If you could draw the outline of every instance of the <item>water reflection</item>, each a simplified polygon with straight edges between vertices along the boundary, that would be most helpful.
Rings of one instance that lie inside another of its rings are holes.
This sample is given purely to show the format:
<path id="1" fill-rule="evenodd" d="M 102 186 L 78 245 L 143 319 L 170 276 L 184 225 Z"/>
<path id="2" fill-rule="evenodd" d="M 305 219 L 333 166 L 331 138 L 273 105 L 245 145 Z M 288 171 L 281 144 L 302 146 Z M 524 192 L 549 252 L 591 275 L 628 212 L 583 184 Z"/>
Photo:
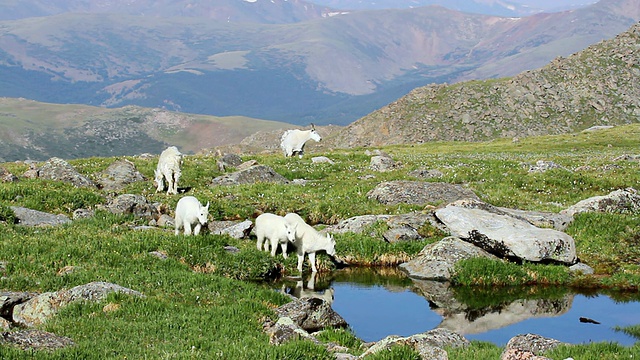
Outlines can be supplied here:
<path id="1" fill-rule="evenodd" d="M 446 328 L 457 332 L 472 340 L 488 341 L 503 346 L 513 336 L 526 333 L 534 333 L 570 343 L 605 342 L 616 342 L 627 346 L 637 342 L 634 338 L 613 328 L 640 324 L 640 303 L 638 294 L 618 294 L 578 293 L 562 288 L 528 287 L 481 290 L 466 288 L 453 288 L 446 283 L 410 279 L 396 269 L 358 269 L 346 268 L 327 276 L 287 279 L 281 283 L 281 290 L 297 297 L 317 296 L 332 302 L 332 306 L 349 324 L 356 336 L 365 341 L 377 341 L 389 335 L 409 336 L 436 328 Z M 582 316 L 602 323 L 598 324 L 580 322 Z"/>

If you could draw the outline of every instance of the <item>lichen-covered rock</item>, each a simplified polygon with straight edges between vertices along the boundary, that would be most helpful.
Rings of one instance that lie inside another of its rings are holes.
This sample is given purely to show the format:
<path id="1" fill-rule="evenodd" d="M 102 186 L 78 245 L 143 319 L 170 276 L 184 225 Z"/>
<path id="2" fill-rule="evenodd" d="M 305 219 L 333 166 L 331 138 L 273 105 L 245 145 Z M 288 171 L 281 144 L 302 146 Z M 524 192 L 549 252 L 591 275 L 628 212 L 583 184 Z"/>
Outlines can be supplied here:
<path id="1" fill-rule="evenodd" d="M 593 197 L 580 201 L 574 205 L 560 212 L 570 216 L 574 216 L 577 214 L 587 212 L 598 212 L 621 213 L 633 214 L 634 213 L 640 212 L 640 195 L 636 189 L 632 188 L 627 188 L 614 191 L 606 195 Z"/>
<path id="2" fill-rule="evenodd" d="M 97 179 L 96 182 L 105 190 L 119 190 L 132 183 L 146 180 L 144 176 L 139 172 L 131 161 L 124 159 L 116 161 L 108 166 L 106 169 L 96 174 Z"/>
<path id="3" fill-rule="evenodd" d="M 77 187 L 96 187 L 96 184 L 88 178 L 82 175 L 71 165 L 62 159 L 55 157 L 45 162 L 38 170 L 38 178 L 68 182 Z"/>
<path id="4" fill-rule="evenodd" d="M 404 203 L 421 205 L 447 203 L 462 199 L 479 199 L 473 191 L 456 184 L 423 182 L 421 181 L 408 181 L 400 180 L 398 181 L 383 182 L 367 193 L 367 197 L 378 201 L 383 204 L 394 205 Z"/>
<path id="5" fill-rule="evenodd" d="M 52 350 L 59 349 L 75 345 L 72 339 L 56 335 L 45 331 L 28 329 L 30 330 L 23 330 L 7 332 L 2 333 L 0 337 L 0 344 L 14 345 L 24 350 Z"/>
<path id="6" fill-rule="evenodd" d="M 268 166 L 262 165 L 255 165 L 245 169 L 239 170 L 233 173 L 227 174 L 214 178 L 211 183 L 212 186 L 226 185 L 251 184 L 256 183 L 281 183 L 286 184 L 290 181 Z"/>
<path id="7" fill-rule="evenodd" d="M 10 207 L 18 221 L 18 224 L 26 226 L 53 226 L 65 224 L 71 222 L 68 216 L 61 214 L 52 214 L 36 210 L 20 207 L 11 206 Z"/>
<path id="8" fill-rule="evenodd" d="M 348 326 L 347 322 L 337 313 L 333 310 L 328 302 L 318 298 L 305 298 L 303 299 L 297 299 L 276 309 L 276 313 L 281 317 L 286 317 L 290 318 L 299 326 L 303 329 L 309 332 L 317 331 L 329 327 L 344 327 Z"/>

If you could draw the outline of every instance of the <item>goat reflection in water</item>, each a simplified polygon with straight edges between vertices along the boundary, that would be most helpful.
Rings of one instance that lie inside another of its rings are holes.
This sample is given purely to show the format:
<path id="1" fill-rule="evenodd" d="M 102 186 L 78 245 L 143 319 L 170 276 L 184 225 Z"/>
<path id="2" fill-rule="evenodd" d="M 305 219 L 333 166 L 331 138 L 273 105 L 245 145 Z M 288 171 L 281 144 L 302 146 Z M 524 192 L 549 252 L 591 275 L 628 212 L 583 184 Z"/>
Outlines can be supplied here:
<path id="1" fill-rule="evenodd" d="M 318 274 L 314 272 L 310 274 L 310 275 L 306 284 L 304 283 L 303 278 L 295 282 L 295 286 L 289 286 L 285 283 L 282 284 L 282 292 L 301 299 L 306 298 L 318 298 L 324 300 L 328 304 L 332 304 L 334 300 L 334 289 L 330 287 L 323 289 L 316 289 L 316 282 Z"/>

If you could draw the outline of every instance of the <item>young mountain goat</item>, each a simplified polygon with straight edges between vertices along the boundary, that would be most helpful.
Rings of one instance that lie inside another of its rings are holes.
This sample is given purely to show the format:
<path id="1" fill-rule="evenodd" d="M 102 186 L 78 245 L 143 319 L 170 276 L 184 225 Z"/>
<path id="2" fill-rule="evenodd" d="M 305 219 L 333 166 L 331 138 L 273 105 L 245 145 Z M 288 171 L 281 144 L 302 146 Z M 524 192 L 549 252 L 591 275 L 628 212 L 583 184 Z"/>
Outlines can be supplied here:
<path id="1" fill-rule="evenodd" d="M 308 130 L 300 130 L 296 129 L 290 130 L 285 131 L 281 138 L 281 143 L 280 145 L 284 153 L 285 157 L 290 157 L 297 153 L 300 159 L 302 158 L 305 144 L 308 140 L 312 139 L 317 142 L 321 141 L 321 137 L 315 129 L 315 126 L 311 123 L 312 129 Z"/>
<path id="2" fill-rule="evenodd" d="M 302 274 L 302 268 L 305 254 L 308 254 L 308 261 L 312 268 L 312 272 L 317 272 L 315 257 L 317 251 L 324 251 L 331 257 L 335 256 L 335 241 L 330 234 L 323 235 L 305 222 L 298 214 L 292 213 L 287 213 L 284 218 L 291 224 L 296 224 L 295 235 L 295 243 L 298 260 L 297 267 L 298 271 Z"/>
<path id="3" fill-rule="evenodd" d="M 156 170 L 154 172 L 155 178 L 153 183 L 157 186 L 156 193 L 165 190 L 165 181 L 166 179 L 167 190 L 167 194 L 177 194 L 177 186 L 181 173 L 182 158 L 183 156 L 175 146 L 171 146 L 164 150 L 160 155 Z"/>
<path id="4" fill-rule="evenodd" d="M 278 245 L 279 243 L 282 250 L 283 257 L 288 258 L 287 250 L 289 242 L 295 242 L 295 224 L 290 224 L 281 216 L 269 213 L 265 213 L 258 216 L 255 221 L 255 232 L 257 237 L 257 241 L 256 245 L 258 249 L 268 251 L 269 243 L 265 240 L 269 240 L 271 248 L 271 255 L 275 257 Z"/>
<path id="5" fill-rule="evenodd" d="M 193 230 L 193 235 L 198 235 L 201 229 L 201 227 L 207 223 L 209 205 L 208 201 L 206 206 L 202 206 L 198 199 L 192 196 L 185 196 L 178 201 L 175 212 L 175 236 L 179 235 L 179 229 L 184 227 L 184 235 L 192 235 L 192 225 L 196 225 Z"/>

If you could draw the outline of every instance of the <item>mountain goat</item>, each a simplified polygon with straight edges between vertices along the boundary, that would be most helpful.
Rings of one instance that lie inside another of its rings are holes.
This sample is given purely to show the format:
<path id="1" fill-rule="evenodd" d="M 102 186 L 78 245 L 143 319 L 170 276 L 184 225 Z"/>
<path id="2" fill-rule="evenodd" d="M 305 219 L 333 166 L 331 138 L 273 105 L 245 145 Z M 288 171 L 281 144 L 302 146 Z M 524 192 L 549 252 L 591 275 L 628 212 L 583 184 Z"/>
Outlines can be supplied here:
<path id="1" fill-rule="evenodd" d="M 162 152 L 159 158 L 156 170 L 154 172 L 155 178 L 153 184 L 157 186 L 156 193 L 165 190 L 165 181 L 166 179 L 167 190 L 167 194 L 177 194 L 177 187 L 178 181 L 181 175 L 181 167 L 183 154 L 174 146 L 170 146 Z"/>
<path id="2" fill-rule="evenodd" d="M 301 274 L 305 254 L 308 254 L 308 261 L 312 268 L 313 273 L 317 272 L 315 257 L 317 251 L 325 251 L 329 256 L 334 257 L 335 255 L 335 241 L 330 234 L 323 235 L 305 222 L 298 214 L 292 213 L 287 213 L 284 218 L 291 224 L 295 224 L 295 241 L 296 251 L 298 259 L 297 268 Z"/>
<path id="3" fill-rule="evenodd" d="M 302 158 L 305 144 L 308 140 L 312 139 L 318 142 L 322 139 L 318 132 L 315 130 L 315 126 L 311 123 L 312 129 L 308 130 L 301 130 L 297 129 L 289 130 L 285 131 L 281 138 L 281 143 L 280 145 L 284 153 L 285 157 L 290 157 L 297 153 L 300 159 Z"/>
<path id="4" fill-rule="evenodd" d="M 178 201 L 175 212 L 175 236 L 179 235 L 179 229 L 184 227 L 184 235 L 192 235 L 192 227 L 194 224 L 193 235 L 198 235 L 201 229 L 201 227 L 207 223 L 209 205 L 208 201 L 206 206 L 202 206 L 198 199 L 192 196 L 185 196 Z"/>
<path id="5" fill-rule="evenodd" d="M 269 240 L 271 248 L 271 255 L 275 257 L 278 245 L 279 244 L 282 250 L 283 257 L 288 258 L 287 250 L 289 242 L 295 242 L 295 224 L 290 224 L 281 216 L 269 213 L 265 213 L 258 216 L 255 221 L 255 232 L 257 237 L 257 241 L 256 245 L 259 251 L 264 249 L 267 252 L 269 244 L 266 240 Z"/>

